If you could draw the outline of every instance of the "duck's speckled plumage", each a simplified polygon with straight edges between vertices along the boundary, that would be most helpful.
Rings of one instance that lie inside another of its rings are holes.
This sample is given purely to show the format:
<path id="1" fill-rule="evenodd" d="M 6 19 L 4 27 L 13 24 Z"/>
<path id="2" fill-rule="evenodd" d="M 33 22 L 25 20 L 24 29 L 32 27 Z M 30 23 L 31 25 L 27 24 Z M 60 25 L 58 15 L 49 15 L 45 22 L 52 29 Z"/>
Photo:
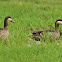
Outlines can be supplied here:
<path id="1" fill-rule="evenodd" d="M 0 39 L 4 39 L 7 38 L 9 34 L 9 30 L 8 30 L 2 29 L 4 30 L 0 30 Z"/>

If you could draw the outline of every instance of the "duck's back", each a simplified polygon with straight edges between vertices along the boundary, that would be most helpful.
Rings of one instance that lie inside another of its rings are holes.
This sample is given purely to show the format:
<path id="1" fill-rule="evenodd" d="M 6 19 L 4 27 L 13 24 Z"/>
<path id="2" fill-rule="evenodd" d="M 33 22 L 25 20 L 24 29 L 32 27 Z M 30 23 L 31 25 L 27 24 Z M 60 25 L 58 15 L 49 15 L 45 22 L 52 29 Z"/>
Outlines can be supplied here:
<path id="1" fill-rule="evenodd" d="M 56 41 L 59 37 L 60 35 L 59 31 L 58 33 L 56 32 L 51 32 L 49 33 L 50 35 L 50 40 L 52 40 L 56 39 Z"/>

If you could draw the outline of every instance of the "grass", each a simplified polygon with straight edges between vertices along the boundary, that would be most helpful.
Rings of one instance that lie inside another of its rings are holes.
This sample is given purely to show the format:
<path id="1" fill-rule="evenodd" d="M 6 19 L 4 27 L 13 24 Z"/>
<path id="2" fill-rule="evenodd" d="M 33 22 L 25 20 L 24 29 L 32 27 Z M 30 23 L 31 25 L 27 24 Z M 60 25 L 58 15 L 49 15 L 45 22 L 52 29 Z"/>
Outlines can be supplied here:
<path id="1" fill-rule="evenodd" d="M 42 62 L 40 61 L 45 62 L 62 62 L 62 41 L 61 39 L 57 40 L 54 42 L 49 43 L 49 42 L 47 38 L 46 42 L 42 42 L 42 44 L 38 45 L 36 44 L 34 40 L 28 38 L 29 35 L 31 35 L 31 33 L 30 29 L 33 28 L 35 29 L 33 30 L 42 29 L 48 29 L 46 28 L 51 29 L 49 28 L 54 29 L 54 24 L 57 19 L 62 19 L 62 4 L 61 0 L 55 0 L 55 2 L 52 0 L 51 1 L 49 0 L 45 1 L 47 0 L 26 0 L 16 1 L 16 0 L 12 2 L 11 1 L 9 2 L 8 0 L 6 1 L 0 1 L 0 27 L 4 27 L 3 26 L 4 23 L 3 23 L 5 16 L 11 16 L 14 21 L 16 22 L 15 24 L 11 23 L 9 23 L 9 31 L 10 33 L 8 38 L 4 40 L 0 40 L 0 62 Z M 62 32 L 62 26 L 61 28 L 62 24 L 59 28 L 60 32 Z M 33 43 L 31 42 L 34 41 Z M 48 43 L 46 43 L 47 41 Z"/>

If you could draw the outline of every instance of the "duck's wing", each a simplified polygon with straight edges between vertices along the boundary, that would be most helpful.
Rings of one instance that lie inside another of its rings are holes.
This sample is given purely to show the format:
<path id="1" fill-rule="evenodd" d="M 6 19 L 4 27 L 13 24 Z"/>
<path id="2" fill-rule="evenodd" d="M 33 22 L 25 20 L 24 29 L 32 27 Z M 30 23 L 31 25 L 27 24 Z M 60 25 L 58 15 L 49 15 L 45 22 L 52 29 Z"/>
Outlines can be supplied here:
<path id="1" fill-rule="evenodd" d="M 37 31 L 33 31 L 32 34 L 34 34 L 38 33 L 39 34 L 45 30 L 35 30 Z"/>
<path id="2" fill-rule="evenodd" d="M 0 30 L 3 30 L 3 28 L 0 28 Z"/>
<path id="3" fill-rule="evenodd" d="M 39 34 L 45 32 L 54 32 L 56 30 L 51 30 L 45 29 L 47 30 L 37 30 L 32 32 L 32 34 L 34 34 L 38 33 Z"/>
<path id="4" fill-rule="evenodd" d="M 55 32 L 55 30 L 50 30 L 47 29 L 43 31 L 50 32 Z"/>

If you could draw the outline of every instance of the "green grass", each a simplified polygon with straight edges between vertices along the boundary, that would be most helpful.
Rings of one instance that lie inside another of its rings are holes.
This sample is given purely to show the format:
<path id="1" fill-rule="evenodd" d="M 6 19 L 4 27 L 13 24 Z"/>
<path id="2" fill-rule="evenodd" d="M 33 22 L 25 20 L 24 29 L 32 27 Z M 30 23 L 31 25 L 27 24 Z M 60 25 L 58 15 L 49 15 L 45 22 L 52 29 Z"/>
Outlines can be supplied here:
<path id="1" fill-rule="evenodd" d="M 4 27 L 3 24 L 4 24 L 4 20 L 5 16 L 11 16 L 12 18 L 16 23 L 12 23 L 10 22 L 8 26 L 9 27 L 9 31 L 10 33 L 8 38 L 4 40 L 0 40 L 0 62 L 62 62 L 62 41 L 61 39 L 54 41 L 56 42 L 51 42 L 51 43 L 48 41 L 49 39 L 46 40 L 46 42 L 42 42 L 42 44 L 38 45 L 36 44 L 34 40 L 28 38 L 29 35 L 30 37 L 31 33 L 30 29 L 33 28 L 35 29 L 33 30 L 44 29 L 48 29 L 46 28 L 51 29 L 49 28 L 53 29 L 55 28 L 55 24 L 54 24 L 57 19 L 62 19 L 62 4 L 61 0 L 54 0 L 56 1 L 50 0 L 52 1 L 48 0 L 20 0 L 22 1 L 15 0 L 15 1 L 13 0 L 13 2 L 10 1 L 10 3 L 8 0 L 6 1 L 0 1 L 0 27 Z M 59 28 L 60 32 L 62 32 L 62 26 L 61 24 Z M 33 43 L 31 42 L 34 41 Z"/>

